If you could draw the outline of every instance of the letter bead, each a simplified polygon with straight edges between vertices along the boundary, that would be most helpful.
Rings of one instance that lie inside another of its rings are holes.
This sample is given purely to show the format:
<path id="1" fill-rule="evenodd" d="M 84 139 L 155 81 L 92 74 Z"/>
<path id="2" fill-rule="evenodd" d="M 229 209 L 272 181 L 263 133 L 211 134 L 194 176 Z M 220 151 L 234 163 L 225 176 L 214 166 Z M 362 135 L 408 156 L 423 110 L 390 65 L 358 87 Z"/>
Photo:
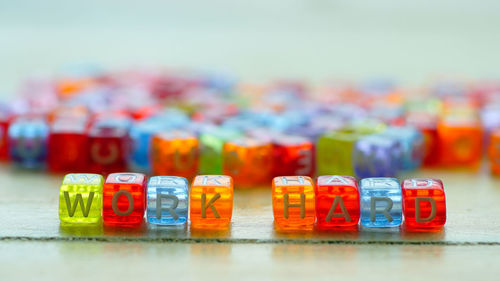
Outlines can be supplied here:
<path id="1" fill-rule="evenodd" d="M 312 230 L 315 222 L 315 196 L 313 182 L 310 177 L 302 176 L 283 176 L 283 177 L 274 177 L 272 188 L 272 200 L 275 226 L 279 230 Z"/>
<path id="2" fill-rule="evenodd" d="M 156 176 L 150 178 L 147 187 L 147 216 L 148 222 L 152 224 L 168 226 L 169 225 L 182 225 L 186 224 L 188 217 L 188 183 L 186 179 L 181 177 L 165 176 Z"/>
<path id="3" fill-rule="evenodd" d="M 137 226 L 141 224 L 144 218 L 145 206 L 145 195 L 146 179 L 145 175 L 137 173 L 113 173 L 108 176 L 103 188 L 103 220 L 105 225 L 116 226 Z"/>
<path id="4" fill-rule="evenodd" d="M 43 167 L 46 161 L 47 153 L 47 141 L 49 132 L 49 128 L 45 119 L 39 118 L 19 117 L 10 126 L 8 130 L 8 137 L 9 157 L 10 161 L 20 167 L 34 169 Z"/>
<path id="5" fill-rule="evenodd" d="M 489 146 L 488 151 L 490 162 L 490 166 L 492 173 L 496 175 L 500 175 L 500 129 L 498 129 L 492 133 L 490 137 L 490 142 Z"/>
<path id="6" fill-rule="evenodd" d="M 190 214 L 191 226 L 194 228 L 221 229 L 228 227 L 231 221 L 233 204 L 233 180 L 230 176 L 216 175 L 201 175 L 195 177 L 192 184 L 190 194 Z"/>
<path id="7" fill-rule="evenodd" d="M 408 179 L 403 182 L 402 188 L 403 196 L 403 209 L 405 220 L 405 226 L 409 228 L 438 228 L 443 226 L 446 221 L 446 206 L 444 188 L 441 180 L 435 179 Z"/>
<path id="8" fill-rule="evenodd" d="M 199 155 L 198 140 L 195 136 L 187 132 L 179 131 L 157 133 L 152 140 L 152 150 L 151 161 L 154 174 L 159 175 L 165 174 L 184 177 L 192 179 L 195 176 L 198 169 L 198 159 Z"/>
<path id="9" fill-rule="evenodd" d="M 354 226 L 358 224 L 360 213 L 360 209 L 358 185 L 354 177 L 330 175 L 328 176 L 319 176 L 315 187 L 316 203 L 316 209 L 317 225 L 318 229 L 333 229 L 339 227 Z"/>
<path id="10" fill-rule="evenodd" d="M 398 180 L 394 178 L 366 178 L 361 180 L 359 188 L 360 188 L 360 194 L 361 224 L 365 227 L 397 227 L 401 225 L 402 221 L 402 194 L 400 184 Z"/>
<path id="11" fill-rule="evenodd" d="M 73 225 L 96 224 L 101 222 L 103 187 L 104 179 L 101 175 L 95 174 L 68 174 L 64 177 L 59 194 L 59 217 L 62 225 Z"/>

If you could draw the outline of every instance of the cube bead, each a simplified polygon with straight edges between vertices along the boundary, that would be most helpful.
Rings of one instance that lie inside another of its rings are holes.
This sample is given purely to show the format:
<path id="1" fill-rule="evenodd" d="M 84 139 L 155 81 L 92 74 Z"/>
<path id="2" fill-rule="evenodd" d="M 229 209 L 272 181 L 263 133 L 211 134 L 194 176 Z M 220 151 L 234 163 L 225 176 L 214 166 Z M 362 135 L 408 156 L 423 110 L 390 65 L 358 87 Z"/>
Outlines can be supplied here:
<path id="1" fill-rule="evenodd" d="M 394 178 L 383 178 L 365 178 L 360 181 L 360 194 L 361 224 L 365 227 L 397 227 L 401 225 L 402 221 L 402 193 L 399 181 Z"/>
<path id="2" fill-rule="evenodd" d="M 47 156 L 48 169 L 52 172 L 82 172 L 88 169 L 88 146 L 87 125 L 87 121 L 84 117 L 83 119 L 63 119 L 55 120 L 51 127 L 48 142 L 48 158 Z"/>
<path id="3" fill-rule="evenodd" d="M 240 134 L 236 131 L 217 127 L 217 128 L 210 129 L 205 131 L 200 134 L 199 139 L 201 148 L 200 149 L 200 157 L 199 170 L 201 174 L 222 174 L 223 168 L 223 158 L 222 153 L 223 151 L 224 143 L 232 139 L 240 138 Z"/>
<path id="4" fill-rule="evenodd" d="M 101 175 L 95 174 L 68 174 L 64 177 L 59 194 L 59 217 L 62 225 L 73 225 L 96 224 L 101 222 L 102 203 L 104 179 Z"/>
<path id="5" fill-rule="evenodd" d="M 47 154 L 47 140 L 49 132 L 49 128 L 47 123 L 44 119 L 38 118 L 17 118 L 10 126 L 8 130 L 8 135 L 9 157 L 12 162 L 20 167 L 29 168 L 39 168 L 45 165 Z"/>
<path id="6" fill-rule="evenodd" d="M 446 116 L 438 125 L 438 131 L 440 158 L 441 164 L 445 166 L 464 166 L 474 168 L 478 166 L 482 156 L 482 135 L 483 133 L 480 124 L 473 118 L 458 116 Z"/>
<path id="7" fill-rule="evenodd" d="M 403 210 L 405 221 L 405 226 L 408 228 L 422 229 L 429 228 L 438 228 L 443 226 L 446 221 L 446 208 L 445 195 L 442 181 L 437 179 L 420 179 L 408 179 L 404 181 L 402 185 L 403 199 Z"/>
<path id="8" fill-rule="evenodd" d="M 397 140 L 401 146 L 400 167 L 403 170 L 413 170 L 418 168 L 421 166 L 423 159 L 425 155 L 425 147 L 424 138 L 421 132 L 415 128 L 410 126 L 394 127 L 388 127 L 382 134 L 393 139 Z"/>
<path id="9" fill-rule="evenodd" d="M 500 129 L 499 129 L 491 133 L 490 140 L 490 142 L 488 151 L 490 162 L 490 167 L 493 174 L 500 175 Z"/>
<path id="10" fill-rule="evenodd" d="M 335 174 L 354 176 L 355 174 L 353 162 L 353 152 L 356 142 L 365 135 L 373 133 L 379 128 L 375 129 L 367 127 L 351 126 L 353 127 L 348 127 L 323 135 L 325 136 L 320 137 L 317 143 L 317 155 L 316 157 L 318 174 L 322 175 Z"/>
<path id="11" fill-rule="evenodd" d="M 249 138 L 242 138 L 231 141 L 225 143 L 223 153 L 223 168 L 224 174 L 231 176 L 234 179 L 236 186 L 242 186 L 263 185 L 271 178 L 272 166 L 272 144 L 268 141 Z"/>
<path id="12" fill-rule="evenodd" d="M 96 173 L 101 173 L 105 174 L 122 171 L 126 170 L 127 164 L 126 162 L 129 150 L 129 143 L 128 132 L 129 126 L 127 121 L 113 120 L 108 120 L 105 122 L 98 122 L 93 124 L 89 132 L 89 162 L 90 170 Z"/>
<path id="13" fill-rule="evenodd" d="M 356 176 L 360 178 L 371 177 L 395 177 L 399 171 L 401 157 L 403 153 L 401 143 L 391 137 L 378 134 L 363 137 L 356 142 L 353 152 L 353 163 Z"/>
<path id="14" fill-rule="evenodd" d="M 295 137 L 284 136 L 273 139 L 273 176 L 286 176 L 291 175 L 314 176 L 315 172 L 315 145 L 310 141 L 301 137 Z"/>
<path id="15" fill-rule="evenodd" d="M 188 186 L 188 182 L 185 178 L 169 176 L 156 176 L 150 178 L 147 187 L 147 221 L 152 224 L 168 226 L 169 225 L 183 225 L 187 223 L 188 217 L 189 191 Z"/>
<path id="16" fill-rule="evenodd" d="M 317 225 L 318 229 L 334 229 L 340 227 L 348 227 L 357 225 L 359 221 L 360 213 L 359 191 L 357 182 L 355 178 L 348 176 L 327 175 L 318 177 L 315 187 L 316 205 L 316 211 Z"/>
<path id="17" fill-rule="evenodd" d="M 194 178 L 190 192 L 190 215 L 191 227 L 195 228 L 216 229 L 223 229 L 228 227 L 231 221 L 233 204 L 233 180 L 230 176 L 216 175 L 199 175 Z"/>
<path id="18" fill-rule="evenodd" d="M 190 178 L 194 178 L 198 170 L 199 154 L 198 143 L 198 139 L 189 133 L 181 131 L 170 131 L 172 132 L 157 133 L 152 140 L 152 151 L 151 156 L 153 173 L 156 175 L 169 175 Z"/>
<path id="19" fill-rule="evenodd" d="M 139 226 L 143 221 L 145 209 L 146 197 L 145 191 L 146 185 L 146 179 L 143 174 L 135 173 L 113 173 L 108 176 L 104 184 L 103 191 L 103 220 L 105 225 L 114 226 Z"/>
<path id="20" fill-rule="evenodd" d="M 273 179 L 272 192 L 272 199 L 274 219 L 276 229 L 281 230 L 312 230 L 314 226 L 316 214 L 315 209 L 315 198 L 314 183 L 310 177 L 302 176 L 285 176 L 281 177 L 276 177 Z"/>

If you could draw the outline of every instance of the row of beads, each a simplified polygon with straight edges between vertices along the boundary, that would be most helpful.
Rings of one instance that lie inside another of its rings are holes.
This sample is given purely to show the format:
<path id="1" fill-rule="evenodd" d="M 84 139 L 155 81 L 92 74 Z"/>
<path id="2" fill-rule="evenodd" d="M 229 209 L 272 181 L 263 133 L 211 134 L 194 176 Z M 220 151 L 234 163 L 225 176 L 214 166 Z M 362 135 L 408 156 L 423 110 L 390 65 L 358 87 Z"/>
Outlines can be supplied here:
<path id="1" fill-rule="evenodd" d="M 274 178 L 272 186 L 272 197 L 275 226 L 280 230 L 312 230 L 315 225 L 321 230 L 358 226 L 359 220 L 363 227 L 398 227 L 403 223 L 403 214 L 407 228 L 434 229 L 442 227 L 446 220 L 446 209 L 445 196 L 442 181 L 435 179 L 410 179 L 403 181 L 402 186 L 396 178 L 364 178 L 358 183 L 352 176 L 319 176 L 315 184 L 311 178 L 303 176 L 284 176 Z M 65 176 L 60 190 L 59 217 L 63 225 L 76 225 L 97 224 L 103 221 L 105 225 L 116 226 L 137 226 L 143 223 L 145 212 L 148 223 L 165 226 L 182 225 L 187 224 L 189 216 L 191 227 L 212 229 L 227 228 L 231 222 L 233 205 L 233 180 L 230 176 L 216 175 L 200 175 L 195 177 L 189 189 L 186 178 L 169 176 L 155 176 L 146 181 L 144 174 L 134 173 L 115 173 L 108 176 L 106 180 L 99 174 L 69 174 Z"/>

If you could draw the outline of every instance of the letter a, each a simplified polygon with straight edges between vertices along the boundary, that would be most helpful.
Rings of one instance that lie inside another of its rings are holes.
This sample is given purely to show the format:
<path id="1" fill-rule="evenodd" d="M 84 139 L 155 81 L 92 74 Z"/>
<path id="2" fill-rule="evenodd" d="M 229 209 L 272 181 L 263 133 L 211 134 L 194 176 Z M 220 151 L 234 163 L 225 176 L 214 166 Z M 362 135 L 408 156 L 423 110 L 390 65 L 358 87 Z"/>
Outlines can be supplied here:
<path id="1" fill-rule="evenodd" d="M 331 221 L 332 217 L 344 217 L 344 218 L 346 222 L 350 222 L 351 218 L 346 208 L 342 198 L 341 196 L 337 195 L 335 197 L 327 216 L 325 220 L 329 223 Z M 337 207 L 337 205 L 340 206 L 342 213 L 335 213 L 335 211 Z"/>

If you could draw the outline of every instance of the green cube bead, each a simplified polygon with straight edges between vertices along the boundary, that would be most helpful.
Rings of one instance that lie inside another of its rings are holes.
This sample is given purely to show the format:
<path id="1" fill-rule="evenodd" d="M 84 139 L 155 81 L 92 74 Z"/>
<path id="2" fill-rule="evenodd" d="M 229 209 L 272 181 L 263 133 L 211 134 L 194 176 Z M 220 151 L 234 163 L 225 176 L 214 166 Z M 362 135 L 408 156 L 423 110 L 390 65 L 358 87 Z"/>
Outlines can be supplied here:
<path id="1" fill-rule="evenodd" d="M 356 122 L 345 128 L 340 130 L 327 133 L 318 139 L 317 146 L 317 153 L 316 157 L 317 165 L 317 175 L 335 175 L 354 176 L 355 174 L 354 167 L 352 159 L 353 149 L 357 140 L 366 135 L 381 132 L 387 127 L 382 123 L 376 121 L 366 120 L 363 122 Z"/>
<path id="2" fill-rule="evenodd" d="M 203 174 L 216 175 L 222 174 L 222 170 L 223 160 L 222 153 L 223 147 L 225 142 L 229 140 L 234 139 L 241 135 L 237 132 L 232 130 L 226 129 L 215 128 L 207 132 L 202 133 L 199 138 L 201 144 L 200 163 L 199 170 L 199 174 Z"/>
<path id="3" fill-rule="evenodd" d="M 102 211 L 102 202 L 104 178 L 98 174 L 68 174 L 64 177 L 59 194 L 59 217 L 62 225 L 69 225 L 96 224 L 101 223 Z"/>

